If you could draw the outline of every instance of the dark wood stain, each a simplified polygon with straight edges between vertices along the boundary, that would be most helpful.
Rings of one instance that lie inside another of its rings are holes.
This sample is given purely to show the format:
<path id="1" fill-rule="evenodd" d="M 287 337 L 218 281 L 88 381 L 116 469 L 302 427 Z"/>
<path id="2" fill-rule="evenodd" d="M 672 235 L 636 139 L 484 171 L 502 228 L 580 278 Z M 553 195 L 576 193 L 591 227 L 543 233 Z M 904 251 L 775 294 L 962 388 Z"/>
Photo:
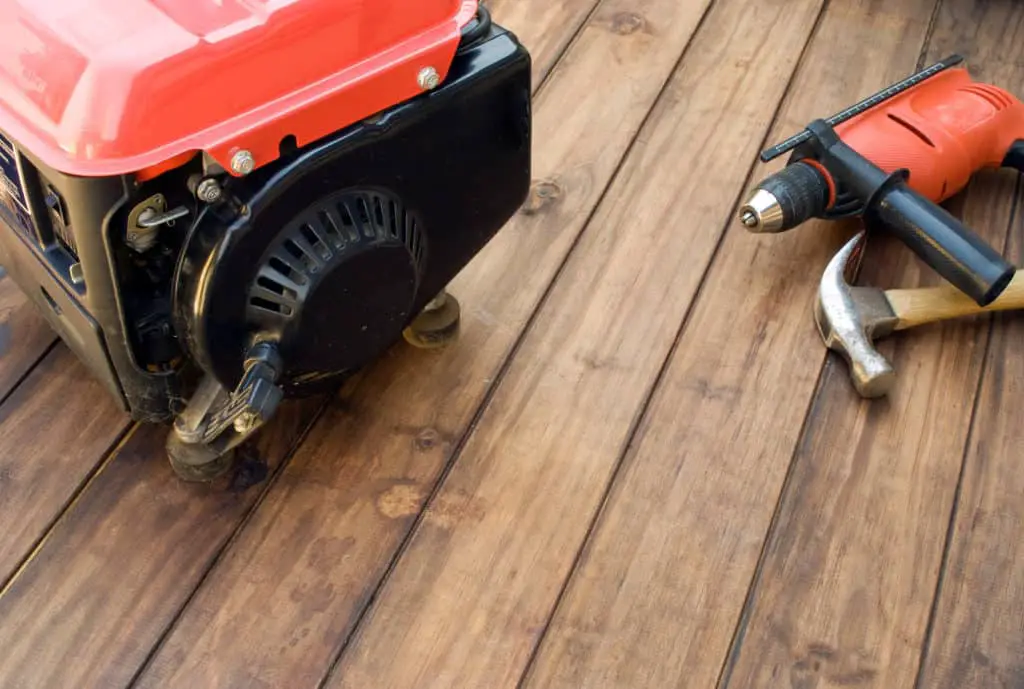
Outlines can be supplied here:
<path id="1" fill-rule="evenodd" d="M 934 622 L 919 679 L 922 689 L 964 689 L 1024 686 L 1024 664 L 1019 653 L 1024 640 L 1024 575 L 1019 564 L 1024 553 L 1020 543 L 1024 527 L 1024 483 L 1019 461 L 1024 443 L 1024 430 L 1012 410 L 1024 401 L 1024 366 L 1019 353 L 1024 324 L 1014 313 L 995 316 L 992 337 L 970 439 L 966 449 L 961 490 L 952 523 L 952 535 L 943 582 L 935 603 Z M 969 13 L 964 3 L 954 3 L 943 12 L 965 32 L 980 21 L 1000 27 L 1000 38 L 993 36 L 975 49 L 983 72 L 1018 95 L 1024 91 L 1019 65 L 1024 61 L 1020 49 L 996 55 L 987 42 L 1019 34 L 1024 27 L 1024 9 L 1020 5 L 978 2 L 977 10 L 980 20 Z M 1018 265 L 1024 256 L 1024 225 L 1017 197 L 1018 210 L 1010 228 L 1008 258 Z M 1006 206 L 1011 192 L 1004 187 L 1002 199 L 990 198 L 992 205 Z M 946 44 L 954 43 L 958 33 L 951 31 L 936 38 Z M 985 64 L 990 55 L 995 64 Z"/>
<path id="2" fill-rule="evenodd" d="M 53 531 L 41 549 L 0 599 L 0 647 L 4 647 L 4 662 L 0 663 L 0 686 L 21 687 L 121 687 L 126 686 L 258 496 L 259 483 L 240 491 L 238 473 L 213 484 L 185 484 L 174 479 L 162 451 L 167 429 L 160 426 L 147 426 L 137 429 Z M 320 401 L 314 399 L 284 406 L 254 448 L 271 471 L 278 466 L 306 424 L 310 422 Z M 237 472 L 249 473 L 255 455 L 240 463 Z M 75 663 L 57 662 L 73 655 Z"/>
<path id="3" fill-rule="evenodd" d="M 878 344 L 901 374 L 892 398 L 865 403 L 851 391 L 846 365 L 822 350 L 809 313 L 819 271 L 856 225 L 811 223 L 787 235 L 757 239 L 728 223 L 761 143 L 775 141 L 911 72 L 923 47 L 927 63 L 954 52 L 966 55 L 973 76 L 1024 97 L 1024 6 L 980 0 L 692 0 L 487 0 L 497 22 L 513 30 L 534 54 L 534 182 L 519 214 L 452 286 L 465 309 L 462 339 L 439 353 L 396 346 L 331 398 L 289 402 L 228 475 L 212 485 L 181 484 L 166 465 L 163 427 L 133 427 L 0 268 L 0 583 L 0 687 L 206 688 L 491 687 L 621 689 L 676 687 L 827 689 L 981 689 L 1024 686 L 1024 576 L 1021 572 L 1024 479 L 1018 462 L 1024 431 L 1014 411 L 1024 405 L 1023 322 L 1013 313 L 903 332 Z M 1024 212 L 1011 219 L 1017 173 L 986 170 L 947 206 L 999 247 L 1006 236 L 1015 262 L 1024 252 Z M 875 237 L 860 281 L 885 287 L 938 284 L 938 278 L 895 241 Z"/>
<path id="4" fill-rule="evenodd" d="M 72 495 L 98 465 L 129 425 L 129 419 L 119 412 L 103 387 L 92 378 L 69 350 L 60 345 L 43 359 L 0 408 L 0 510 L 0 582 L 7 580 L 53 521 L 61 514 Z"/>
<path id="5" fill-rule="evenodd" d="M 932 595 L 940 572 L 949 514 L 952 509 L 985 349 L 986 329 L 972 322 L 955 322 L 890 339 L 879 346 L 900 373 L 898 389 L 883 404 L 860 401 L 852 392 L 846 364 L 829 366 L 799 449 L 751 605 L 751 614 L 734 666 L 729 669 L 729 687 L 766 686 L 773 681 L 769 668 L 789 665 L 788 675 L 773 680 L 796 687 L 914 687 L 922 648 L 926 642 Z M 1003 246 L 1009 225 L 1015 179 L 1008 175 L 982 173 L 982 183 L 975 184 L 953 210 L 997 247 Z M 875 242 L 869 250 L 862 281 L 907 286 L 935 284 L 938 278 L 907 257 L 907 250 L 893 242 Z M 970 2 L 958 2 L 958 13 L 940 12 L 928 61 L 944 56 L 938 44 L 957 45 L 968 51 L 992 40 L 1002 31 L 1003 20 L 991 15 L 954 19 Z M 1018 71 L 1002 70 L 989 76 L 1014 92 L 1024 92 L 1024 79 Z M 827 639 L 836 652 L 828 659 L 798 652 L 802 645 Z M 791 634 L 782 645 L 771 634 L 780 617 Z M 965 681 L 943 684 L 948 687 L 989 686 Z M 951 655 L 965 652 L 946 647 Z M 921 686 L 936 687 L 934 680 Z"/>

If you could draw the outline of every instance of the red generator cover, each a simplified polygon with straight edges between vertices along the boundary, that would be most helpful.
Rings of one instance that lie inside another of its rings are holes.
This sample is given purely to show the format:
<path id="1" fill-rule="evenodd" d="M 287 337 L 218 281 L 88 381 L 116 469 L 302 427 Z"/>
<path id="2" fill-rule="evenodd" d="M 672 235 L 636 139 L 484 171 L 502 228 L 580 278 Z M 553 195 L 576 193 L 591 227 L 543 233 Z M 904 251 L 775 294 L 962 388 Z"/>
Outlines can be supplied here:
<path id="1" fill-rule="evenodd" d="M 0 0 L 0 130 L 45 164 L 71 175 L 98 176 L 138 173 L 147 179 L 204 150 L 228 171 L 235 151 L 249 150 L 258 166 L 278 158 L 281 140 L 293 135 L 300 146 L 420 93 L 419 73 L 430 67 L 444 80 L 464 27 L 477 12 L 477 0 Z"/>

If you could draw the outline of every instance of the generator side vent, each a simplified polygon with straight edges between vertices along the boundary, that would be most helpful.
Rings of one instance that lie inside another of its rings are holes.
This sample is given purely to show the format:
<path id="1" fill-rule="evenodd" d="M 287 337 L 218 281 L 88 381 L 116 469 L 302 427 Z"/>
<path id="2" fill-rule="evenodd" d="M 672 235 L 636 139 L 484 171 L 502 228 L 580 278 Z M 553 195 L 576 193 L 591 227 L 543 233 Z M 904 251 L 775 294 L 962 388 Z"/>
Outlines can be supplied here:
<path id="1" fill-rule="evenodd" d="M 290 320 L 298 318 L 304 302 L 326 276 L 347 260 L 374 248 L 402 246 L 409 252 L 417 274 L 422 267 L 426 248 L 421 224 L 415 214 L 408 212 L 400 201 L 389 194 L 379 191 L 355 190 L 326 198 L 303 211 L 277 236 L 249 289 L 248 300 L 248 316 L 250 323 L 272 328 L 284 328 Z"/>

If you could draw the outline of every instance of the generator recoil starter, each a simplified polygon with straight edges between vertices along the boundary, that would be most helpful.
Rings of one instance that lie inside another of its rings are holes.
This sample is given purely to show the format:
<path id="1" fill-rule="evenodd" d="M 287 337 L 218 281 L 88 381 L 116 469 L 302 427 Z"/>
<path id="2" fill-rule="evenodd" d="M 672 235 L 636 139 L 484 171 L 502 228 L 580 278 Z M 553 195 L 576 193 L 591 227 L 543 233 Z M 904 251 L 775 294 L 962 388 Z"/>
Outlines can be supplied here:
<path id="1" fill-rule="evenodd" d="M 461 307 L 446 287 L 514 215 L 528 193 L 531 171 L 531 58 L 514 34 L 496 24 L 477 0 L 379 0 L 370 4 L 321 0 L 31 0 L 0 1 L 0 263 L 92 374 L 136 421 L 168 424 L 167 455 L 174 470 L 185 480 L 210 480 L 230 468 L 233 450 L 270 420 L 282 400 L 329 391 L 402 339 L 422 348 L 443 344 L 457 333 Z"/>

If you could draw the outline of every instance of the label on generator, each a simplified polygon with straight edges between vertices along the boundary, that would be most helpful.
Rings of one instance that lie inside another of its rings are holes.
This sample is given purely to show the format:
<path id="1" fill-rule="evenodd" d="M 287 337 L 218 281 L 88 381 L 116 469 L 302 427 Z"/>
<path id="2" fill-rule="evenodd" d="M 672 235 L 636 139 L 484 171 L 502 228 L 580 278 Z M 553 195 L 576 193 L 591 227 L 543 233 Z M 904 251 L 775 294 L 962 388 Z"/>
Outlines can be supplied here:
<path id="1" fill-rule="evenodd" d="M 0 132 L 0 219 L 5 220 L 15 228 L 24 232 L 31 236 L 33 232 L 32 227 L 31 212 L 28 205 L 23 176 L 18 160 L 18 156 L 14 144 Z"/>

